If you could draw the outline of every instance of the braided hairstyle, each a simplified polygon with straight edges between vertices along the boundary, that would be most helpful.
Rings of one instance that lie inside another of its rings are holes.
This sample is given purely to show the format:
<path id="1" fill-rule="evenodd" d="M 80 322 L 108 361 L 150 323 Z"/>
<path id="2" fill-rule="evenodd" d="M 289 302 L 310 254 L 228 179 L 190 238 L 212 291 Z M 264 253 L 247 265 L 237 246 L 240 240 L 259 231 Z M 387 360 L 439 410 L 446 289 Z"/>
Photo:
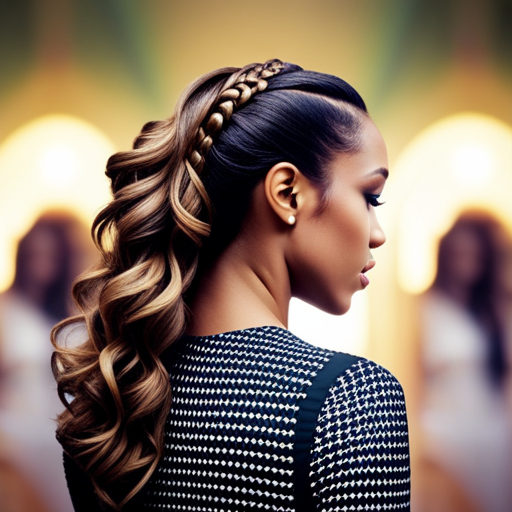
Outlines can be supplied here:
<path id="1" fill-rule="evenodd" d="M 172 396 L 169 377 L 159 357 L 184 333 L 187 322 L 187 300 L 200 262 L 207 264 L 238 234 L 253 189 L 271 167 L 282 160 L 292 163 L 327 195 L 329 178 L 323 171 L 335 152 L 355 152 L 359 146 L 360 116 L 366 113 L 365 103 L 353 88 L 337 77 L 303 70 L 297 66 L 273 60 L 240 68 L 222 68 L 197 79 L 180 98 L 173 117 L 144 125 L 131 150 L 113 155 L 106 166 L 114 197 L 93 222 L 92 236 L 102 256 L 99 264 L 76 281 L 72 292 L 81 314 L 57 324 L 51 335 L 55 349 L 52 365 L 60 397 L 66 408 L 58 418 L 57 436 L 65 451 L 90 477 L 99 498 L 107 506 L 119 511 L 140 491 L 155 469 L 163 453 L 164 427 Z M 76 344 L 76 332 L 85 333 L 81 344 Z"/>

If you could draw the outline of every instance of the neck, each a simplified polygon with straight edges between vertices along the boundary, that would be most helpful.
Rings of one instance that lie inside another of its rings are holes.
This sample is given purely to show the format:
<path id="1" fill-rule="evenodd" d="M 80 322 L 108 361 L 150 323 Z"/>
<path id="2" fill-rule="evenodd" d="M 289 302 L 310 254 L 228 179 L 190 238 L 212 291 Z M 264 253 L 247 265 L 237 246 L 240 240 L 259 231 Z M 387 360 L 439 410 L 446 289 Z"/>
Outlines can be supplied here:
<path id="1" fill-rule="evenodd" d="M 234 241 L 204 273 L 198 277 L 195 294 L 189 304 L 192 315 L 186 333 L 193 335 L 207 335 L 267 325 L 287 327 L 288 319 L 288 308 L 291 295 L 286 265 L 283 258 L 279 258 L 272 250 L 275 244 L 259 241 L 258 237 L 240 238 Z"/>

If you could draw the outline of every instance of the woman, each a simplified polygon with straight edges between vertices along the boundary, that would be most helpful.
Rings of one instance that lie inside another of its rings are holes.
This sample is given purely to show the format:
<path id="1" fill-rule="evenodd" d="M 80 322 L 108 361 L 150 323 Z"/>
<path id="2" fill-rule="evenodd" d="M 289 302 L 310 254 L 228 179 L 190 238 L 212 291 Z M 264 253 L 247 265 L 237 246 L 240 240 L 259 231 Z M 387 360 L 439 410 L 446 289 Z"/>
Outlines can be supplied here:
<path id="1" fill-rule="evenodd" d="M 30 494 L 39 495 L 45 508 L 54 512 L 67 512 L 71 506 L 62 469 L 61 449 L 54 436 L 55 425 L 52 418 L 63 408 L 55 393 L 53 378 L 48 362 L 51 352 L 51 347 L 48 341 L 52 326 L 70 314 L 71 298 L 70 289 L 73 279 L 85 268 L 83 258 L 87 251 L 80 239 L 86 232 L 79 221 L 65 212 L 46 212 L 38 218 L 34 224 L 20 240 L 17 248 L 14 280 L 12 286 L 0 296 L 0 437 L 5 436 L 5 442 L 0 445 L 0 455 L 21 472 L 19 476 L 15 473 L 3 480 L 19 482 L 23 474 L 27 481 L 27 486 L 7 485 L 11 500 L 1 494 L 2 511 L 14 510 L 16 498 L 20 508 Z M 33 493 L 26 493 L 29 484 L 34 488 Z"/>
<path id="2" fill-rule="evenodd" d="M 406 416 L 402 388 L 387 371 L 366 360 L 313 347 L 286 331 L 288 303 L 293 295 L 334 314 L 348 311 L 352 294 L 369 283 L 366 273 L 374 264 L 370 251 L 386 240 L 374 212 L 387 175 L 386 147 L 357 92 L 342 80 L 275 60 L 262 65 L 220 69 L 200 78 L 183 94 L 172 119 L 145 125 L 132 150 L 112 156 L 107 168 L 115 198 L 96 219 L 92 231 L 103 256 L 101 266 L 78 281 L 73 292 L 84 314 L 56 327 L 55 341 L 73 324 L 86 323 L 88 338 L 78 350 L 68 350 L 55 342 L 54 368 L 62 401 L 74 397 L 59 420 L 58 436 L 65 450 L 69 487 L 77 510 L 93 510 L 96 504 L 127 510 L 331 510 L 354 506 L 409 509 L 409 464 Z"/>
<path id="3" fill-rule="evenodd" d="M 487 512 L 505 512 L 510 510 L 512 476 L 510 426 L 506 409 L 505 386 L 508 371 L 505 344 L 505 318 L 500 309 L 509 301 L 504 292 L 502 229 L 495 219 L 484 213 L 468 211 L 461 215 L 441 240 L 439 246 L 437 275 L 431 288 L 423 298 L 422 310 L 423 324 L 423 360 L 426 374 L 422 421 L 425 434 L 428 463 L 435 465 L 459 486 L 476 509 Z M 450 510 L 467 510 L 466 506 L 456 509 L 453 505 Z"/>

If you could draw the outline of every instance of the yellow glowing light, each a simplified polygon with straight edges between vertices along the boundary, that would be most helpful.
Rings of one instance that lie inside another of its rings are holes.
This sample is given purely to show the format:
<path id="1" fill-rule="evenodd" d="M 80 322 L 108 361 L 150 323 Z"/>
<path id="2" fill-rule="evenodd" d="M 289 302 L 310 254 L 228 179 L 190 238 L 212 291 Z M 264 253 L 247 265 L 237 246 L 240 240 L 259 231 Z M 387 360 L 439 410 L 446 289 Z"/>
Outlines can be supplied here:
<path id="1" fill-rule="evenodd" d="M 434 277 L 437 245 L 438 240 L 450 226 L 461 211 L 467 208 L 480 208 L 496 215 L 510 228 L 512 221 L 512 202 L 510 198 L 512 181 L 512 128 L 496 119 L 484 115 L 467 113 L 449 117 L 433 125 L 418 136 L 402 154 L 395 166 L 395 191 L 389 202 L 396 205 L 394 213 L 398 230 L 398 271 L 399 283 L 404 290 L 411 293 L 421 293 L 430 285 Z"/>
<path id="2" fill-rule="evenodd" d="M 51 182 L 53 186 L 60 187 L 68 186 L 73 183 L 77 176 L 78 166 L 78 154 L 75 147 L 60 143 L 49 147 L 40 155 L 40 170 L 46 181 Z"/>
<path id="3" fill-rule="evenodd" d="M 468 186 L 480 186 L 486 184 L 492 179 L 493 171 L 496 165 L 494 161 L 494 153 L 491 147 L 480 143 L 476 144 L 468 143 L 464 143 L 454 148 L 451 158 L 451 163 L 452 171 L 459 182 L 464 183 Z"/>
<path id="4" fill-rule="evenodd" d="M 0 292 L 9 285 L 14 273 L 14 256 L 17 241 L 41 213 L 49 209 L 63 209 L 74 213 L 89 225 L 102 206 L 110 200 L 109 185 L 104 173 L 106 160 L 115 150 L 114 146 L 100 130 L 80 119 L 63 115 L 52 115 L 36 119 L 11 134 L 0 147 L 0 215 L 2 219 L 0 226 Z"/>

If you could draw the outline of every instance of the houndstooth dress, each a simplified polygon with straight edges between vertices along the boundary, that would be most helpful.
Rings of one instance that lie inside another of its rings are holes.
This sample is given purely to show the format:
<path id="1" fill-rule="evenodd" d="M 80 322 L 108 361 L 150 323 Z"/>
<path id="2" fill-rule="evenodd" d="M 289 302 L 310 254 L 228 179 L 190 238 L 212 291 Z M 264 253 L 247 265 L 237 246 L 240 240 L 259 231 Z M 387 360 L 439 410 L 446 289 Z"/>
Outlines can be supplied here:
<path id="1" fill-rule="evenodd" d="M 130 510 L 202 512 L 239 511 L 307 511 L 410 510 L 410 471 L 407 421 L 403 391 L 397 380 L 385 369 L 366 359 L 333 352 L 307 344 L 285 329 L 277 327 L 260 327 L 203 337 L 184 337 L 162 358 L 171 377 L 173 400 L 166 426 L 165 455 L 148 483 L 131 504 Z M 69 460 L 65 465 L 71 494 L 76 511 L 80 511 L 86 486 Z"/>

